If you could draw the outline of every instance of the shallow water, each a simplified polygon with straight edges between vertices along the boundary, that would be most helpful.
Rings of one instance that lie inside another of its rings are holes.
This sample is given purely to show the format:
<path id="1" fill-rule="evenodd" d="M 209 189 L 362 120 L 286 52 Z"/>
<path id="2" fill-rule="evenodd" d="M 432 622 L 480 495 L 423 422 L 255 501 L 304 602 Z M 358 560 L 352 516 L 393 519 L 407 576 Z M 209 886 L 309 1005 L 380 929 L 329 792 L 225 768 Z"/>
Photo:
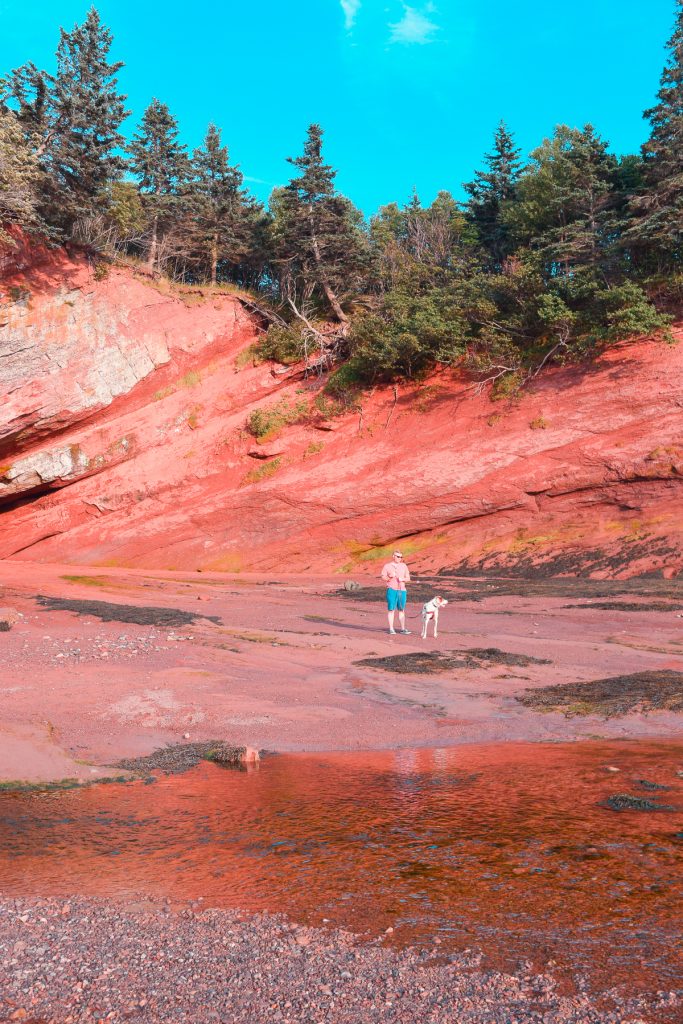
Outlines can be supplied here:
<path id="1" fill-rule="evenodd" d="M 481 947 L 490 966 L 514 969 L 528 959 L 538 968 L 553 960 L 566 976 L 584 975 L 592 988 L 621 984 L 629 991 L 673 988 L 681 985 L 681 919 L 683 870 L 683 749 L 679 744 L 595 743 L 576 744 L 472 746 L 433 750 L 276 756 L 263 761 L 255 771 L 237 772 L 206 764 L 184 775 L 62 792 L 0 795 L 0 890 L 7 895 L 162 895 L 174 901 L 203 898 L 205 905 L 288 912 L 296 920 L 318 925 L 324 920 L 375 936 L 393 927 L 389 941 L 430 944 L 439 938 L 442 951 Z M 601 805 L 609 796 L 625 792 L 677 808 L 673 811 L 614 812 Z M 647 790 L 640 780 L 671 788 Z"/>

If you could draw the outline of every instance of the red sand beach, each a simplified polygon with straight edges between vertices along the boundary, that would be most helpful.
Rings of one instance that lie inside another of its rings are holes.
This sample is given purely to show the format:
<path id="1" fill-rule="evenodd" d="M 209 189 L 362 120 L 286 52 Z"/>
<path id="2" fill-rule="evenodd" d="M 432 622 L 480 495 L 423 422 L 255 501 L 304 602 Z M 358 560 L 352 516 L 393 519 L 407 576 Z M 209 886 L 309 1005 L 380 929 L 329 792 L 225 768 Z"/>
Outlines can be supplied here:
<path id="1" fill-rule="evenodd" d="M 418 601 L 409 605 L 410 636 L 388 637 L 382 599 L 366 601 L 337 592 L 344 578 L 223 576 L 219 574 L 92 569 L 0 562 L 1 603 L 13 609 L 17 622 L 2 638 L 0 778 L 7 780 L 91 779 L 112 773 L 108 766 L 120 758 L 144 755 L 167 744 L 214 739 L 278 751 L 364 749 L 525 740 L 682 736 L 680 717 L 666 707 L 652 709 L 635 695 L 626 713 L 606 715 L 585 706 L 539 711 L 514 699 L 529 688 L 623 677 L 639 673 L 683 671 L 683 619 L 674 600 L 625 593 L 607 602 L 592 595 L 592 581 L 584 581 L 585 593 L 570 597 L 559 580 L 528 596 L 499 593 L 495 583 L 447 580 L 423 584 L 456 595 L 442 615 L 439 639 L 420 640 Z M 180 626 L 102 620 L 82 605 L 80 613 L 39 604 L 37 597 L 175 610 L 197 618 Z M 426 651 L 454 652 L 455 666 L 446 671 L 413 672 L 409 663 L 398 672 L 358 661 Z M 499 653 L 458 664 L 463 652 L 493 649 Z M 599 608 L 603 603 L 622 604 L 624 610 Z M 510 655 L 521 655 L 523 664 L 510 664 Z M 649 602 L 657 610 L 637 611 Z"/>

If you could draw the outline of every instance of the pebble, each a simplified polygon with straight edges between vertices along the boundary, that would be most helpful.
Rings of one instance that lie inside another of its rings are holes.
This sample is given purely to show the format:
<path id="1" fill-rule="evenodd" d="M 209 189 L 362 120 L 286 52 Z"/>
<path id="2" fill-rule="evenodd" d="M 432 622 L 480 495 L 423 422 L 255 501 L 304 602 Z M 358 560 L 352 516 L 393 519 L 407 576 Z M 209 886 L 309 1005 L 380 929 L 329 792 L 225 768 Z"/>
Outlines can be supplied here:
<path id="1" fill-rule="evenodd" d="M 521 964 L 517 975 L 479 967 L 480 953 L 455 953 L 446 963 L 435 949 L 388 949 L 343 931 L 292 926 L 282 915 L 249 915 L 229 910 L 171 910 L 165 902 L 148 899 L 143 906 L 73 896 L 68 903 L 57 898 L 0 898 L 0 960 L 3 964 L 0 998 L 4 1019 L 59 1024 L 82 1024 L 106 1021 L 133 1024 L 273 1024 L 280 1021 L 296 1024 L 456 1024 L 638 1024 L 677 1020 L 683 1004 L 683 991 L 664 991 L 622 1000 L 616 992 L 600 993 L 595 1000 L 581 987 L 573 996 L 557 985 L 548 965 L 538 974 L 529 962 Z M 28 926 L 17 923 L 26 916 Z"/>
<path id="2" fill-rule="evenodd" d="M 3 650 L 3 656 L 8 664 L 14 662 L 24 664 L 29 654 L 32 660 L 51 663 L 55 665 L 63 661 L 85 663 L 102 660 L 123 662 L 167 649 L 158 645 L 162 639 L 153 626 L 147 634 L 95 634 L 89 629 L 84 630 L 82 635 L 77 638 L 63 637 L 55 637 L 49 634 L 42 635 L 40 644 L 24 642 L 23 649 L 18 648 Z M 167 642 L 193 641 L 196 636 L 171 633 L 166 638 Z M 69 645 L 79 643 L 78 647 Z"/>

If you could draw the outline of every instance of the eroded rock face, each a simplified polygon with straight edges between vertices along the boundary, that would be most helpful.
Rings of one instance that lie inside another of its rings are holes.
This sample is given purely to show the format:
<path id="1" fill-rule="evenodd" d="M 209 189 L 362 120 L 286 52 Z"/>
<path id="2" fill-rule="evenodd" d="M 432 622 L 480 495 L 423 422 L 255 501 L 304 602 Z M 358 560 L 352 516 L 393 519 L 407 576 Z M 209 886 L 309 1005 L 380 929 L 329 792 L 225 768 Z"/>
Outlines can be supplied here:
<path id="1" fill-rule="evenodd" d="M 254 338 L 254 326 L 235 298 L 214 298 L 197 321 L 194 308 L 195 296 L 168 295 L 127 271 L 111 269 L 103 279 L 84 260 L 72 260 L 62 251 L 35 250 L 33 264 L 25 244 L 4 261 L 7 265 L 0 289 L 0 503 L 35 494 L 52 486 L 59 487 L 123 462 L 140 450 L 136 435 L 119 432 L 105 445 L 93 445 L 87 453 L 72 433 L 77 427 L 88 437 L 94 420 L 99 424 L 144 405 L 151 397 L 138 386 L 165 365 L 177 375 L 181 366 L 218 346 Z"/>
<path id="2" fill-rule="evenodd" d="M 76 267 L 64 285 L 33 295 L 30 276 L 25 285 L 15 285 L 6 291 L 2 304 L 0 318 L 0 398 L 3 410 L 0 426 L 0 454 L 23 449 L 37 439 L 67 428 L 108 406 L 117 398 L 128 393 L 150 373 L 170 360 L 166 332 L 155 325 L 152 317 L 140 315 L 141 311 L 113 300 L 118 287 L 99 287 L 88 279 L 87 267 Z M 127 298 L 135 302 L 135 290 L 126 283 Z"/>
<path id="3" fill-rule="evenodd" d="M 542 376 L 517 404 L 494 403 L 471 388 L 471 381 L 445 372 L 395 394 L 378 390 L 364 398 L 362 417 L 355 411 L 330 423 L 315 415 L 256 446 L 244 426 L 251 410 L 281 401 L 312 403 L 321 381 L 280 374 L 238 357 L 256 338 L 258 328 L 238 300 L 227 294 L 166 294 L 127 271 L 115 270 L 98 282 L 87 264 L 52 256 L 3 280 L 0 322 L 0 444 L 1 557 L 45 561 L 187 569 L 317 571 L 376 575 L 398 540 L 414 570 L 519 573 L 583 572 L 611 576 L 657 570 L 672 576 L 683 567 L 683 345 L 669 346 L 653 340 L 613 349 L 589 369 L 553 370 Z"/>

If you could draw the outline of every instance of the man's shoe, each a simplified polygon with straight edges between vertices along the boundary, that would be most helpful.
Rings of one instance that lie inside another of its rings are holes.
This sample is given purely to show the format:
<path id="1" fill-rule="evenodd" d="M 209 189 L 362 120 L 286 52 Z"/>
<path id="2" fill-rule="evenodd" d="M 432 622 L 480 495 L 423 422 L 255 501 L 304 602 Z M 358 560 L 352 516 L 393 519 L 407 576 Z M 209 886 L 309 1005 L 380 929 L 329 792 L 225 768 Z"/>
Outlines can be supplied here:
<path id="1" fill-rule="evenodd" d="M 390 635 L 396 635 L 396 630 L 392 629 L 389 629 L 388 631 Z"/>
<path id="2" fill-rule="evenodd" d="M 404 635 L 411 635 L 411 631 L 407 629 L 403 628 L 405 629 L 401 629 L 399 632 Z"/>

